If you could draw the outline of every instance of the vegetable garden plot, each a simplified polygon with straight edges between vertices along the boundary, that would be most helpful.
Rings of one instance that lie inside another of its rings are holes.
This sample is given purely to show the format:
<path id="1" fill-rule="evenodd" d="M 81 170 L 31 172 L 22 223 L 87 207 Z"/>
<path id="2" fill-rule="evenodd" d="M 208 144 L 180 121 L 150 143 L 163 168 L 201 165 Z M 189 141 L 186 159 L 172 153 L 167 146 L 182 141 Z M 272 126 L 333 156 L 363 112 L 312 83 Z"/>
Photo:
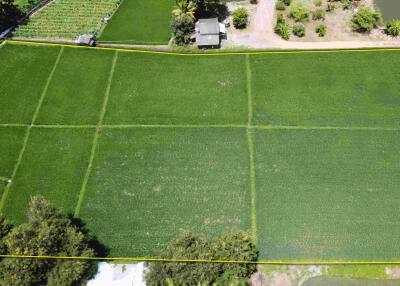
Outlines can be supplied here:
<path id="1" fill-rule="evenodd" d="M 255 162 L 256 170 L 258 243 L 262 259 L 297 260 L 341 260 L 345 261 L 396 260 L 399 256 L 400 214 L 398 210 L 400 199 L 400 158 L 399 131 L 281 130 L 258 130 L 255 135 Z"/>
<path id="2" fill-rule="evenodd" d="M 26 127 L 0 127 L 0 177 L 5 178 L 11 178 L 11 176 L 22 146 L 26 130 Z"/>
<path id="3" fill-rule="evenodd" d="M 128 1 L 123 1 L 119 8 L 112 17 L 109 23 L 105 27 L 99 39 L 100 42 L 110 42 L 130 44 L 157 44 L 155 45 L 167 44 L 171 36 L 170 25 L 171 15 L 175 2 L 172 0 L 149 0 L 145 1 L 135 0 L 130 0 Z"/>
<path id="4" fill-rule="evenodd" d="M 149 256 L 156 255 L 182 230 L 205 232 L 210 235 L 220 234 L 223 230 L 233 228 L 250 229 L 250 200 L 247 146 L 245 128 L 132 128 L 108 129 L 102 131 L 88 186 L 80 216 L 101 241 L 111 248 L 110 256 Z"/>
<path id="5" fill-rule="evenodd" d="M 23 123 L 27 124 L 31 122 L 32 117 L 51 70 L 56 60 L 60 48 L 46 47 L 32 47 L 24 46 L 5 45 L 0 50 L 0 123 Z"/>
<path id="6" fill-rule="evenodd" d="M 59 63 L 51 82 L 38 116 L 37 124 L 97 124 L 104 99 L 105 92 L 113 58 L 114 52 L 102 51 L 96 51 L 84 49 L 65 49 L 62 55 Z"/>
<path id="7" fill-rule="evenodd" d="M 247 124 L 247 95 L 246 86 L 245 63 L 243 56 L 227 57 L 186 57 L 158 55 L 149 55 L 126 53 L 120 52 L 116 66 L 107 111 L 105 117 L 105 123 L 110 124 Z"/>
<path id="8" fill-rule="evenodd" d="M 25 214 L 27 205 L 31 196 L 38 194 L 42 195 L 46 198 L 53 204 L 67 213 L 73 213 L 75 206 L 77 202 L 83 179 L 89 159 L 91 146 L 94 134 L 94 129 L 88 128 L 71 129 L 59 128 L 33 128 L 20 166 L 9 193 L 6 201 L 4 211 L 8 218 L 12 219 L 16 223 L 22 223 L 25 219 Z"/>
<path id="9" fill-rule="evenodd" d="M 400 79 L 397 71 L 400 58 L 400 52 L 357 52 L 292 54 L 261 56 L 251 56 L 252 82 L 254 118 L 254 124 L 259 124 L 323 126 L 357 126 L 400 127 Z"/>

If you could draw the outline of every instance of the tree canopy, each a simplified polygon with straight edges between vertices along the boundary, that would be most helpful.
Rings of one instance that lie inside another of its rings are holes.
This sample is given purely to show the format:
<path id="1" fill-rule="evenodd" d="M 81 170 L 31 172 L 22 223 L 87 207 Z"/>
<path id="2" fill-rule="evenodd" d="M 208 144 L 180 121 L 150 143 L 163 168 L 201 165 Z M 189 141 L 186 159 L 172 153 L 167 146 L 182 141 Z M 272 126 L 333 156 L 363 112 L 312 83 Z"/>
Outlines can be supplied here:
<path id="1" fill-rule="evenodd" d="M 18 22 L 22 17 L 24 13 L 14 4 L 14 0 L 0 0 L 0 34 L 4 30 L 13 26 L 17 24 Z"/>
<path id="2" fill-rule="evenodd" d="M 93 257 L 96 251 L 90 247 L 90 242 L 85 232 L 73 224 L 71 220 L 60 211 L 51 206 L 52 205 L 41 197 L 33 197 L 30 202 L 27 214 L 27 223 L 11 228 L 3 218 L 0 219 L 0 233 L 1 239 L 0 248 L 3 253 L 17 255 L 52 256 L 78 256 Z M 15 285 L 22 286 L 61 285 L 59 286 L 82 285 L 86 285 L 87 281 L 94 275 L 96 268 L 94 263 L 90 261 L 82 260 L 42 259 L 25 259 L 5 258 L 0 261 L 0 285 L 9 286 Z"/>

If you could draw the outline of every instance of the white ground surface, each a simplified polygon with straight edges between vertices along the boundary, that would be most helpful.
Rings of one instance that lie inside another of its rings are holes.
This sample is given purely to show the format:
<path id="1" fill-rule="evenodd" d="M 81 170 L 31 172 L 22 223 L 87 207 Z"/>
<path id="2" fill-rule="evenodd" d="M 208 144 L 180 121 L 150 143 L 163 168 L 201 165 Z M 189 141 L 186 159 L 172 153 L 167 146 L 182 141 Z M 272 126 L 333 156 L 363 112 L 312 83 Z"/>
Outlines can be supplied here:
<path id="1" fill-rule="evenodd" d="M 98 272 L 94 279 L 90 280 L 86 286 L 145 286 L 144 278 L 145 264 L 142 262 L 135 264 L 115 264 L 111 263 L 101 262 L 98 266 Z"/>

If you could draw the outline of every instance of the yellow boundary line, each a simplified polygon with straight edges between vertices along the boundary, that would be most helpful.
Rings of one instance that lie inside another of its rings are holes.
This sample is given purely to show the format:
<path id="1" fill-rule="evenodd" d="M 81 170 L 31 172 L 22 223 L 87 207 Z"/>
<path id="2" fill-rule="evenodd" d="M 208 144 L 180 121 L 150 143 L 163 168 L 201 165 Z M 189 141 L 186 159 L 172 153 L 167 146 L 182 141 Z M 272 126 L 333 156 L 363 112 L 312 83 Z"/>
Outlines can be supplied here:
<path id="1" fill-rule="evenodd" d="M 254 55 L 277 54 L 302 54 L 325 53 L 333 53 L 356 52 L 373 52 L 396 51 L 400 51 L 400 48 L 385 48 L 357 49 L 317 50 L 275 51 L 259 51 L 237 52 L 204 53 L 183 53 L 177 52 L 155 51 L 136 49 L 119 48 L 99 47 L 78 46 L 70 44 L 62 44 L 42 42 L 11 40 L 5 40 L 3 45 L 7 43 L 17 45 L 36 45 L 51 46 L 66 47 L 82 49 L 91 49 L 96 50 L 130 52 L 134 53 L 155 54 L 167 55 L 184 56 L 217 56 L 240 55 Z"/>
<path id="2" fill-rule="evenodd" d="M 8 254 L 4 255 L 0 255 L 0 258 L 30 259 L 50 259 L 73 260 L 81 260 L 104 261 L 138 262 L 167 262 L 190 263 L 220 263 L 243 264 L 258 264 L 281 265 L 378 265 L 389 264 L 393 265 L 400 264 L 400 261 L 328 261 L 312 261 L 290 260 L 270 260 L 272 261 L 265 260 L 257 261 L 235 260 L 217 260 L 175 259 L 164 258 L 142 257 L 94 257 L 72 256 L 61 256 L 17 255 Z"/>

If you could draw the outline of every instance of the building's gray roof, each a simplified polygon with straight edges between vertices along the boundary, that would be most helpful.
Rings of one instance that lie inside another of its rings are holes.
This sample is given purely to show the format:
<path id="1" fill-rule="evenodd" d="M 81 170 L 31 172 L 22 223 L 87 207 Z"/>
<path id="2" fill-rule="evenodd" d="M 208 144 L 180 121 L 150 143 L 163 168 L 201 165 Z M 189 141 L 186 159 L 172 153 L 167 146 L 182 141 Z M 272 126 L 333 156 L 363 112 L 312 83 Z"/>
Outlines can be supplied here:
<path id="1" fill-rule="evenodd" d="M 218 35 L 220 31 L 219 27 L 219 23 L 217 18 L 210 18 L 208 19 L 199 19 L 199 33 L 203 35 L 212 34 L 216 34 Z"/>
<path id="2" fill-rule="evenodd" d="M 80 44 L 86 45 L 90 45 L 92 44 L 94 40 L 94 36 L 90 34 L 82 34 L 84 35 L 79 35 L 77 39 L 77 43 Z"/>
<path id="3" fill-rule="evenodd" d="M 197 45 L 200 46 L 216 46 L 220 44 L 220 39 L 219 34 L 209 34 L 207 35 L 197 34 L 196 41 Z"/>

